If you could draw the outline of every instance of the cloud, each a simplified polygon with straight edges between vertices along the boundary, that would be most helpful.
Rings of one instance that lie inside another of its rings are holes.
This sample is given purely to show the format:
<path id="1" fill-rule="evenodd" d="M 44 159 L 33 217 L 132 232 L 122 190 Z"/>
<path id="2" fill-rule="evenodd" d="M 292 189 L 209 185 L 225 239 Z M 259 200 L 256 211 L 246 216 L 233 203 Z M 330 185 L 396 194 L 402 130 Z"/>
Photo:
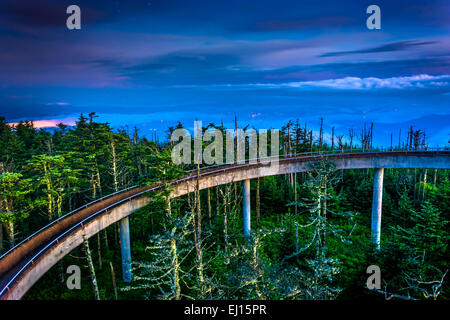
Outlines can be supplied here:
<path id="1" fill-rule="evenodd" d="M 342 26 L 344 25 L 348 25 L 355 22 L 356 19 L 346 16 L 330 16 L 326 17 L 305 18 L 298 20 L 272 20 L 260 22 L 248 28 L 251 31 L 259 31 L 263 32 L 272 31 L 299 30 L 318 29 L 323 29 L 332 27 L 338 25 Z"/>
<path id="2" fill-rule="evenodd" d="M 320 88 L 342 90 L 361 90 L 384 89 L 394 89 L 425 88 L 438 88 L 450 86 L 450 75 L 431 76 L 431 75 L 422 74 L 420 75 L 407 76 L 399 77 L 383 78 L 369 77 L 365 78 L 353 77 L 348 77 L 337 79 L 332 79 L 313 81 L 308 81 L 294 82 L 275 84 L 265 84 L 261 83 L 248 85 L 248 87 L 255 88 L 265 88 L 272 89 L 285 88 L 308 89 Z"/>
<path id="3" fill-rule="evenodd" d="M 413 40 L 406 41 L 401 41 L 387 44 L 375 47 L 365 49 L 357 50 L 345 51 L 329 52 L 321 55 L 320 57 L 329 57 L 356 54 L 372 53 L 389 52 L 406 50 L 414 47 L 427 45 L 436 43 L 433 41 L 423 41 L 421 42 Z"/>
<path id="4" fill-rule="evenodd" d="M 51 103 L 47 103 L 47 105 L 52 106 L 52 105 L 65 106 L 69 105 L 69 103 L 65 102 L 49 102 Z"/>

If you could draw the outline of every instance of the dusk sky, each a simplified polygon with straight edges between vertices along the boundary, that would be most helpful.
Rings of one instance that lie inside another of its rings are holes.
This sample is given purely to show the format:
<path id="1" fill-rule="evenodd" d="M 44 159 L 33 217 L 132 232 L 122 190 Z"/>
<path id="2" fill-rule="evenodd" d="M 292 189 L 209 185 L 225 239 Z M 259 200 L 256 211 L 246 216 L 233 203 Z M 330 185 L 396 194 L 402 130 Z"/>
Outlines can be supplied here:
<path id="1" fill-rule="evenodd" d="M 141 1 L 97 0 L 90 1 L 70 0 L 1 0 L 0 8 L 0 113 L 7 121 L 34 120 L 38 126 L 51 126 L 58 122 L 73 124 L 81 113 L 97 112 L 100 121 L 110 122 L 113 127 L 137 126 L 145 136 L 156 128 L 160 134 L 179 120 L 187 127 L 193 127 L 194 119 L 231 126 L 236 111 L 240 126 L 249 125 L 258 128 L 279 128 L 290 119 L 298 119 L 317 131 L 322 116 L 328 133 L 334 125 L 338 134 L 345 134 L 351 126 L 357 130 L 373 121 L 376 143 L 387 145 L 392 131 L 396 142 L 400 127 L 405 140 L 407 127 L 412 125 L 427 132 L 431 146 L 447 146 L 450 135 L 450 1 L 343 0 L 339 1 L 230 0 L 186 1 L 161 0 Z M 66 7 L 76 3 L 81 9 L 81 30 L 68 30 L 66 26 Z M 376 3 L 381 9 L 381 30 L 369 30 L 366 26 L 366 7 Z"/>

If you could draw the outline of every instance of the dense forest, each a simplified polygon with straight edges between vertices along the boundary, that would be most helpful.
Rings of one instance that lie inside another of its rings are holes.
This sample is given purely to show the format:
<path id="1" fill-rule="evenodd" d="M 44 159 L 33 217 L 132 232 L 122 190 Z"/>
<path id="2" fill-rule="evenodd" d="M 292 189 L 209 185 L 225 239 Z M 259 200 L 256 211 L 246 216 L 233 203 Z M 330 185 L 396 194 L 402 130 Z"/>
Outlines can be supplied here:
<path id="1" fill-rule="evenodd" d="M 133 282 L 122 283 L 118 225 L 112 225 L 69 254 L 46 274 L 26 295 L 26 299 L 339 299 L 450 299 L 447 271 L 449 267 L 450 176 L 447 170 L 423 169 L 385 169 L 381 247 L 377 251 L 370 242 L 370 219 L 372 202 L 373 170 L 338 170 L 325 158 L 313 165 L 311 172 L 265 177 L 251 181 L 252 233 L 250 239 L 242 236 L 242 183 L 238 182 L 195 192 L 170 201 L 166 189 L 149 193 L 154 201 L 130 217 L 133 266 Z M 131 186 L 166 183 L 196 169 L 194 165 L 175 166 L 171 160 L 171 132 L 183 124 L 168 128 L 166 138 L 145 137 L 135 128 L 112 129 L 109 124 L 100 122 L 93 112 L 86 117 L 81 115 L 73 127 L 60 124 L 56 130 L 37 130 L 29 120 L 10 127 L 4 118 L 0 118 L 0 253 L 3 253 L 28 235 L 61 216 L 91 201 Z M 326 139 L 321 118 L 319 131 L 315 132 L 297 120 L 289 121 L 280 131 L 280 156 L 290 156 L 306 152 L 349 152 L 378 150 L 373 144 L 373 125 L 364 126 L 362 131 L 329 132 L 330 139 Z M 424 131 L 411 128 L 403 137 L 393 138 L 385 150 L 420 150 L 428 148 Z M 68 290 L 66 286 L 66 268 L 70 265 L 80 265 L 82 272 L 81 290 Z M 375 264 L 381 268 L 382 290 L 367 290 L 367 267 Z M 225 131 L 224 125 L 209 124 L 203 131 L 213 128 Z"/>

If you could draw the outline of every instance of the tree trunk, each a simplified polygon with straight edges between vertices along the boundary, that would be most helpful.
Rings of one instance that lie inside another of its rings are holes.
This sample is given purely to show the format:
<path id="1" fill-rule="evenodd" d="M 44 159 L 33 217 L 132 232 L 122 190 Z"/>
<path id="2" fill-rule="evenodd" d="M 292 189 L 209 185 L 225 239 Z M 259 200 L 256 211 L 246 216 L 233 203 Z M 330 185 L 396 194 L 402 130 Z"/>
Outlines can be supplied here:
<path id="1" fill-rule="evenodd" d="M 63 261 L 59 261 L 58 263 L 58 267 L 60 280 L 60 284 L 63 289 L 65 286 L 64 269 Z"/>
<path id="2" fill-rule="evenodd" d="M 234 183 L 234 207 L 237 208 L 238 208 L 238 202 L 237 189 L 237 185 L 238 184 Z"/>
<path id="3" fill-rule="evenodd" d="M 84 234 L 83 236 L 84 248 L 87 262 L 93 287 L 94 296 L 96 300 L 100 300 L 99 292 L 98 288 L 97 283 L 94 266 L 92 260 L 92 256 L 89 248 L 89 244 L 88 240 Z"/>
<path id="4" fill-rule="evenodd" d="M 291 149 L 292 151 L 291 140 L 290 127 L 290 123 L 288 123 L 288 157 L 291 157 L 292 154 Z M 291 172 L 289 175 L 289 182 L 292 187 L 292 183 L 293 177 Z"/>
<path id="5" fill-rule="evenodd" d="M 112 262 L 109 262 L 111 271 L 112 281 L 114 291 L 115 299 L 116 300 L 118 300 L 118 293 L 116 283 L 115 275 L 113 266 Z"/>
<path id="6" fill-rule="evenodd" d="M 171 239 L 171 245 L 173 257 L 173 271 L 174 269 L 173 285 L 174 295 L 176 300 L 180 300 L 181 298 L 181 286 L 180 288 L 179 266 L 178 255 L 176 243 L 175 239 Z"/>
<path id="7" fill-rule="evenodd" d="M 103 232 L 105 245 L 107 251 L 109 251 L 108 235 L 107 229 L 106 228 Z"/>
<path id="8" fill-rule="evenodd" d="M 219 192 L 218 190 L 219 186 L 217 186 L 215 187 L 216 203 L 216 215 L 218 216 L 220 214 L 219 199 Z"/>
<path id="9" fill-rule="evenodd" d="M 197 179 L 196 184 L 197 214 L 197 232 L 196 239 L 197 243 L 196 247 L 197 251 L 198 273 L 199 280 L 201 289 L 201 296 L 203 296 L 204 279 L 203 274 L 202 248 L 201 227 L 201 205 L 200 200 L 199 179 L 199 175 L 200 171 L 199 168 L 199 164 L 197 164 Z M 194 227 L 195 229 L 195 225 L 194 223 Z"/>
<path id="10" fill-rule="evenodd" d="M 0 255 L 2 254 L 3 250 L 3 224 L 0 223 Z"/>
<path id="11" fill-rule="evenodd" d="M 10 245 L 10 248 L 14 247 L 15 243 L 15 238 L 14 231 L 15 233 L 14 227 L 14 223 L 12 222 L 8 222 L 5 226 L 7 230 L 7 233 Z"/>
<path id="12" fill-rule="evenodd" d="M 199 176 L 200 172 L 199 168 L 199 164 L 197 164 L 197 178 L 196 185 L 197 209 L 197 220 L 198 236 L 200 240 L 201 238 L 201 202 L 199 184 Z"/>
<path id="13" fill-rule="evenodd" d="M 119 240 L 120 234 L 119 223 L 115 223 L 114 226 L 114 233 L 115 243 L 115 247 L 118 247 L 119 245 Z"/>
<path id="14" fill-rule="evenodd" d="M 315 256 L 317 260 L 320 256 L 320 243 L 321 245 L 320 239 L 322 235 L 321 232 L 321 226 L 320 219 L 316 227 L 316 250 Z M 322 207 L 321 200 L 321 196 L 319 193 L 317 209 L 318 211 L 318 215 L 321 216 L 321 211 Z"/>
<path id="15" fill-rule="evenodd" d="M 417 188 L 416 184 L 417 182 L 416 173 L 416 169 L 414 169 L 414 194 L 413 199 L 414 203 L 416 203 L 417 197 Z"/>
<path id="16" fill-rule="evenodd" d="M 101 250 L 101 246 L 100 233 L 101 232 L 97 233 L 97 245 L 98 257 L 99 269 L 102 270 L 102 263 Z"/>
<path id="17" fill-rule="evenodd" d="M 322 242 L 323 246 L 325 244 L 326 236 L 326 229 L 327 211 L 327 185 L 325 182 L 324 197 L 322 204 L 323 205 L 322 212 L 324 220 L 323 227 L 323 238 Z"/>
<path id="18" fill-rule="evenodd" d="M 297 216 L 298 211 L 297 198 L 297 175 L 298 174 L 294 173 L 294 193 L 295 209 L 295 213 Z"/>
<path id="19" fill-rule="evenodd" d="M 257 178 L 256 195 L 256 223 L 258 226 L 260 219 L 260 178 Z"/>
<path id="20" fill-rule="evenodd" d="M 320 125 L 319 140 L 319 150 L 322 151 L 323 139 L 323 118 L 320 119 L 321 123 Z"/>
<path id="21" fill-rule="evenodd" d="M 96 184 L 97 183 L 100 196 L 101 198 L 102 194 L 101 178 L 97 162 L 95 159 L 95 163 L 96 171 L 97 180 Z"/>
<path id="22" fill-rule="evenodd" d="M 371 123 L 370 134 L 370 149 L 373 150 L 373 122 Z"/>
<path id="23" fill-rule="evenodd" d="M 424 172 L 423 185 L 422 201 L 422 203 L 425 199 L 425 192 L 427 181 L 427 170 L 426 168 Z"/>
<path id="24" fill-rule="evenodd" d="M 113 182 L 114 190 L 116 193 L 119 189 L 118 184 L 118 174 L 117 163 L 116 148 L 114 140 L 113 135 L 111 135 L 111 139 L 110 143 L 112 158 L 112 168 Z"/>
<path id="25" fill-rule="evenodd" d="M 334 127 L 332 127 L 332 144 L 331 149 L 334 150 Z"/>
<path id="26" fill-rule="evenodd" d="M 170 196 L 167 196 L 166 199 L 166 214 L 168 217 L 171 216 L 171 201 Z"/>
<path id="27" fill-rule="evenodd" d="M 391 140 L 390 145 L 390 151 L 393 151 L 393 134 L 391 131 L 390 138 L 390 142 Z"/>
<path id="28" fill-rule="evenodd" d="M 229 196 L 227 193 L 227 189 L 225 186 L 225 191 L 223 195 L 223 207 L 224 225 L 224 238 L 225 252 L 227 251 L 228 243 L 228 231 L 227 206 L 228 196 Z"/>
<path id="29" fill-rule="evenodd" d="M 92 188 L 92 200 L 95 200 L 96 198 L 96 186 L 94 178 L 94 174 L 92 172 L 91 177 L 91 181 L 90 181 Z"/>
<path id="30" fill-rule="evenodd" d="M 208 188 L 207 191 L 207 199 L 208 211 L 209 225 L 211 226 L 212 213 L 211 210 L 210 188 Z"/>

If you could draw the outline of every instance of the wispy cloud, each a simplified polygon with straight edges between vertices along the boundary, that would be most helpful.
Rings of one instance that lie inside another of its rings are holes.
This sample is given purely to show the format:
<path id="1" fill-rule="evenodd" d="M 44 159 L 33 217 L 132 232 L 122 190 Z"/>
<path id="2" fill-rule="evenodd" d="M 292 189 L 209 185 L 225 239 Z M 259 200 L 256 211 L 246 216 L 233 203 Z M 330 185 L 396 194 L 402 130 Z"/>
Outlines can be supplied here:
<path id="1" fill-rule="evenodd" d="M 431 75 L 422 74 L 420 75 L 407 76 L 399 77 L 383 78 L 369 77 L 365 78 L 353 77 L 348 77 L 337 79 L 332 79 L 313 81 L 308 81 L 281 83 L 276 84 L 268 83 L 249 84 L 247 87 L 258 88 L 276 89 L 281 88 L 290 88 L 307 89 L 320 88 L 342 90 L 361 90 L 384 89 L 399 89 L 422 88 L 434 88 L 450 86 L 450 75 L 431 76 Z"/>
<path id="2" fill-rule="evenodd" d="M 47 105 L 52 106 L 52 105 L 65 106 L 69 105 L 69 103 L 65 102 L 49 102 L 51 103 L 47 103 Z"/>
<path id="3" fill-rule="evenodd" d="M 321 55 L 321 57 L 327 57 L 347 55 L 355 54 L 374 53 L 386 52 L 399 51 L 406 50 L 414 47 L 427 45 L 436 43 L 433 41 L 423 41 L 419 42 L 419 41 L 410 40 L 408 41 L 403 41 L 395 42 L 375 47 L 365 49 L 346 51 L 329 52 Z"/>

